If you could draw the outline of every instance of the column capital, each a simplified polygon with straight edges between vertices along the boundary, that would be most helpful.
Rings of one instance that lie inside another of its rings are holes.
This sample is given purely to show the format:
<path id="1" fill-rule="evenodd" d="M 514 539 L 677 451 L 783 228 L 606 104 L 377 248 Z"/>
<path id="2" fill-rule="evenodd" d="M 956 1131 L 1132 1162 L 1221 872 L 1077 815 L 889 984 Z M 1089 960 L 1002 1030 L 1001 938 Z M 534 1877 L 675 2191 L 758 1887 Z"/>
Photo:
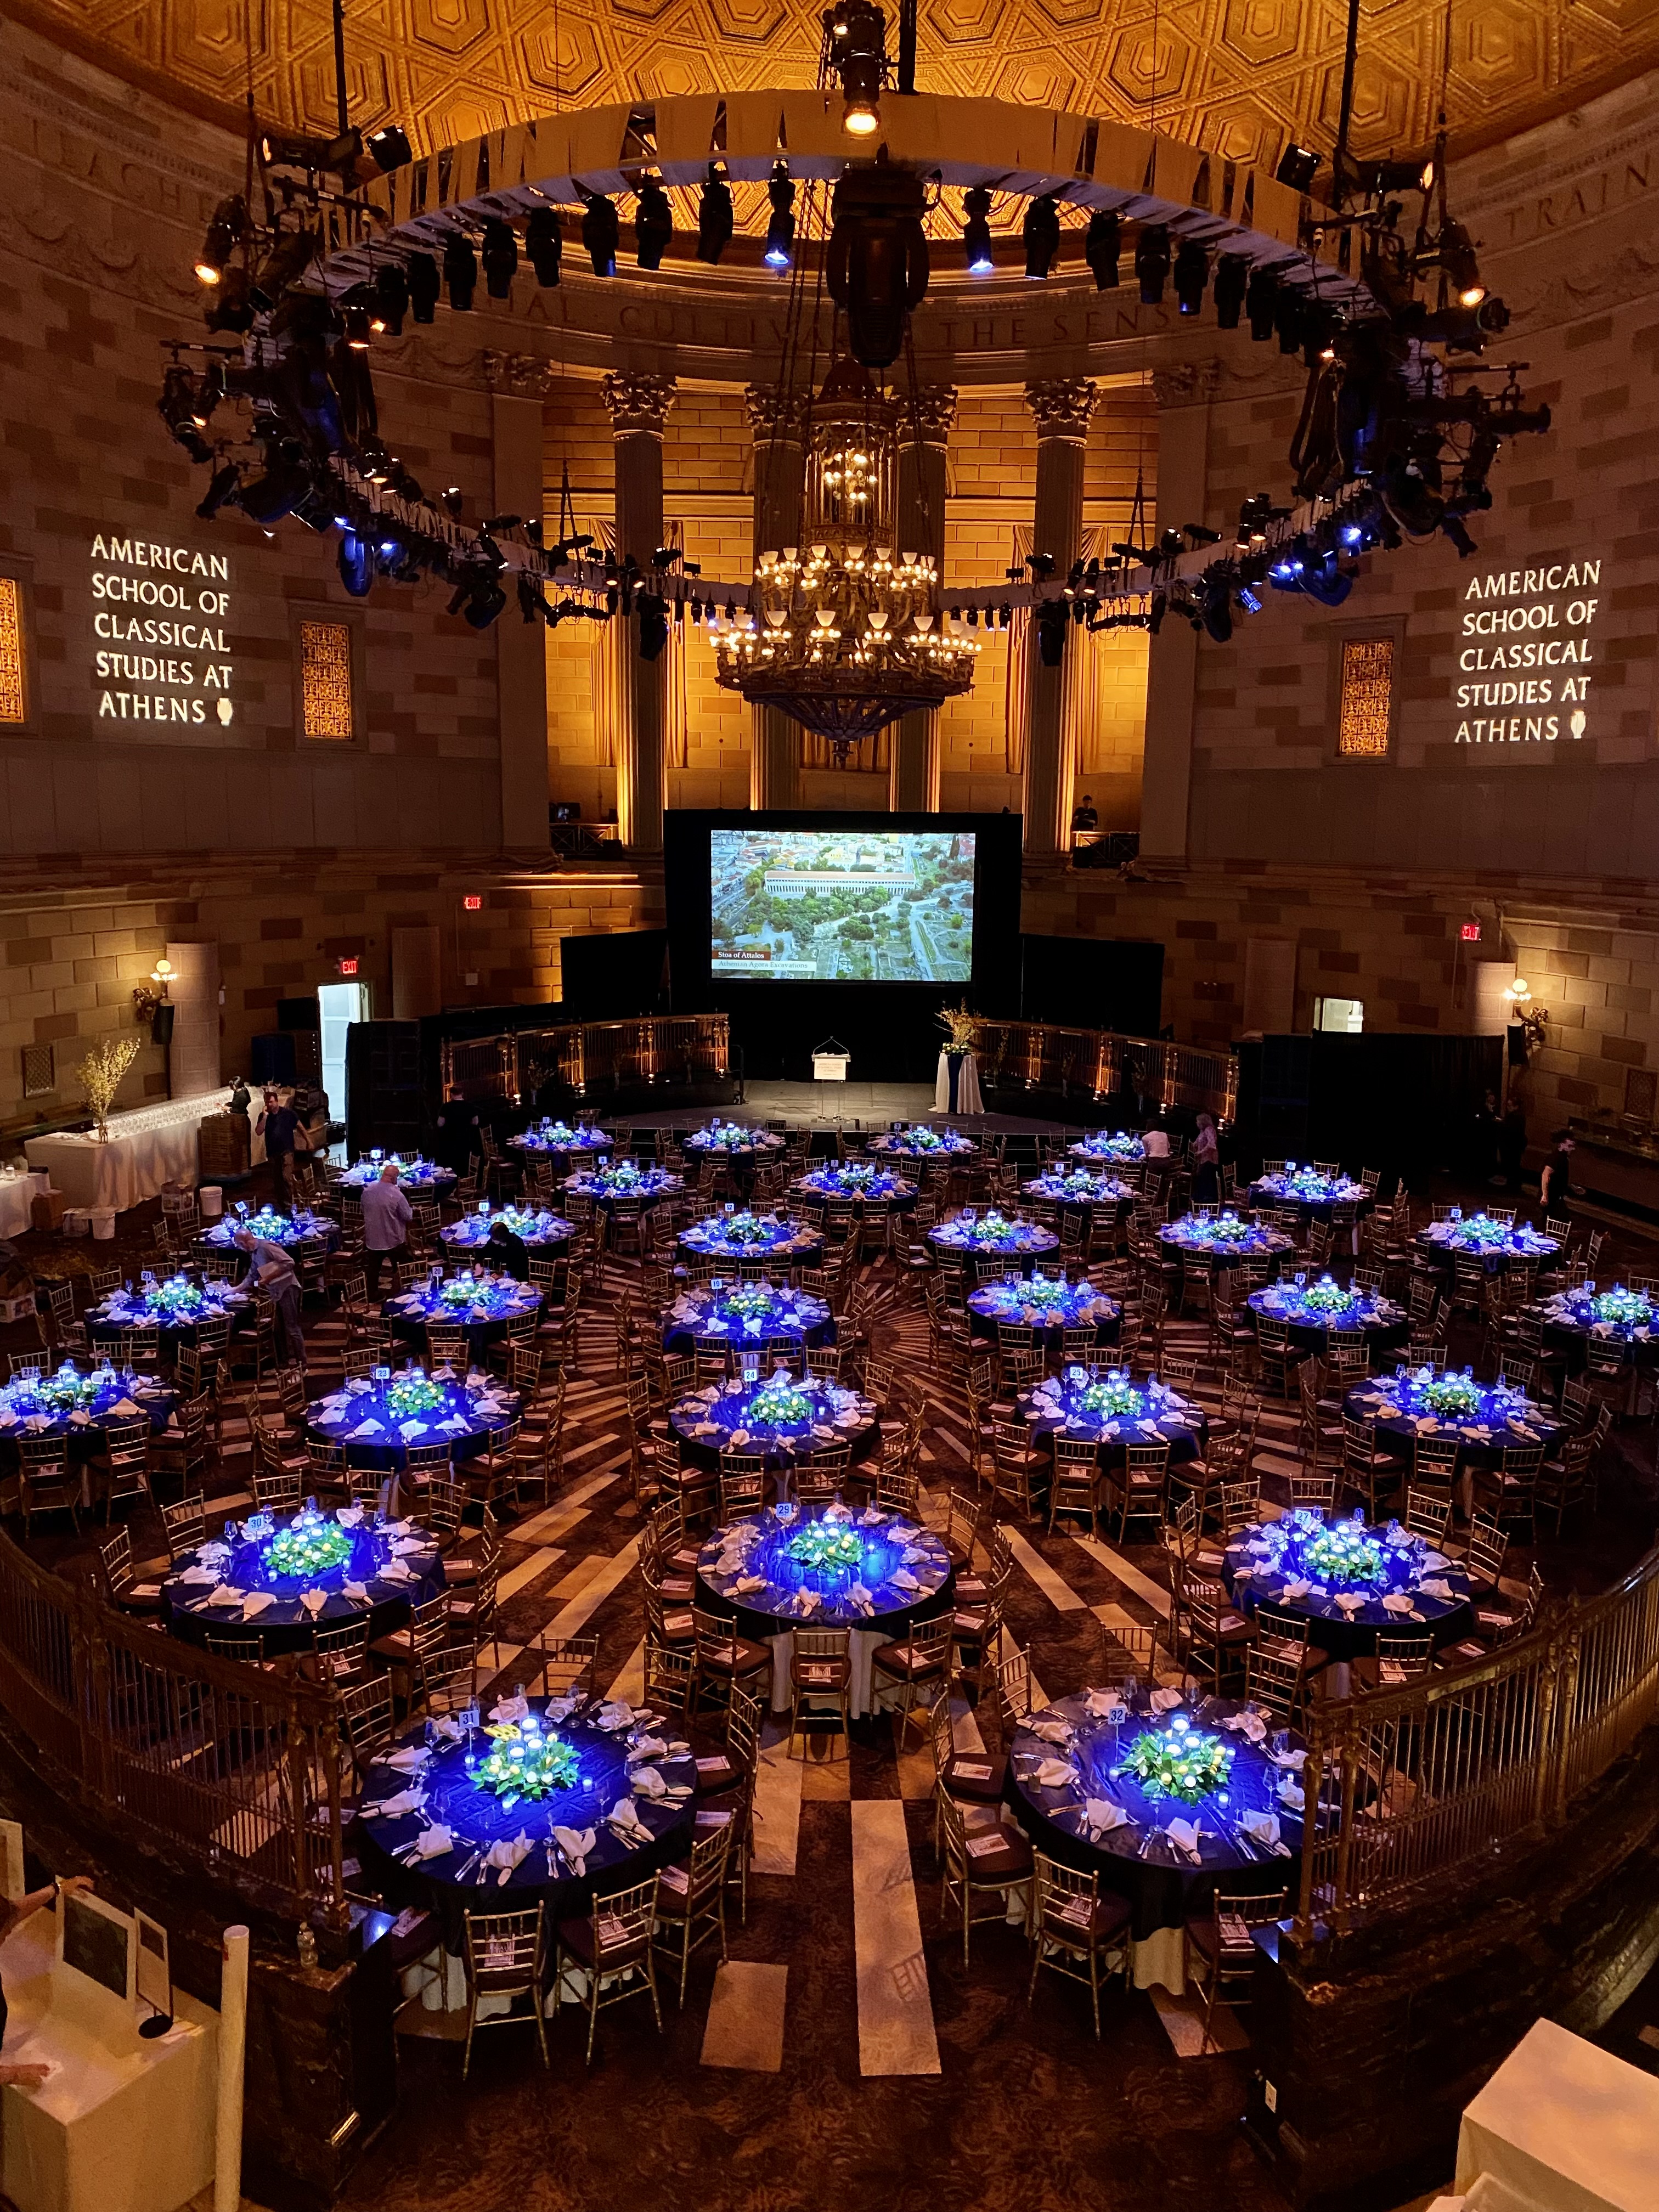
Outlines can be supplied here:
<path id="1" fill-rule="evenodd" d="M 803 443 L 811 395 L 806 390 L 771 384 L 750 384 L 744 389 L 744 400 L 753 439 L 756 443 Z"/>
<path id="2" fill-rule="evenodd" d="M 640 434 L 662 435 L 676 391 L 674 380 L 650 374 L 611 372 L 602 379 L 601 394 L 611 417 L 613 435 Z"/>
<path id="3" fill-rule="evenodd" d="M 957 416 L 957 391 L 951 385 L 921 384 L 911 392 L 901 392 L 897 396 L 899 443 L 945 446 Z"/>
<path id="4" fill-rule="evenodd" d="M 1035 417 L 1039 440 L 1052 439 L 1079 442 L 1085 441 L 1091 417 L 1099 397 L 1098 387 L 1091 380 L 1073 379 L 1030 380 L 1025 386 L 1025 402 Z"/>
<path id="5" fill-rule="evenodd" d="M 1156 404 L 1161 410 L 1207 403 L 1214 395 L 1220 382 L 1221 370 L 1218 362 L 1210 361 L 1197 363 L 1187 362 L 1152 369 L 1151 381 Z"/>
<path id="6" fill-rule="evenodd" d="M 503 353 L 485 348 L 478 356 L 485 384 L 495 395 L 541 399 L 546 397 L 552 376 L 551 365 L 537 356 L 523 353 Z"/>

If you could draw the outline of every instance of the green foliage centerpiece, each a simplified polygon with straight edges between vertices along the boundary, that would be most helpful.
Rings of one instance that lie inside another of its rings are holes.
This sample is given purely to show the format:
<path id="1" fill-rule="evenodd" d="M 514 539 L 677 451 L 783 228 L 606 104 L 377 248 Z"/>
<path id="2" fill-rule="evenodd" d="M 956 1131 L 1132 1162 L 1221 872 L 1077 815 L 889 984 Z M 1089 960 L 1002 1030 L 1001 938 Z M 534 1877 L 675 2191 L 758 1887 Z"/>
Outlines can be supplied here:
<path id="1" fill-rule="evenodd" d="M 1379 1583 L 1386 1578 L 1382 1547 L 1359 1522 L 1345 1520 L 1334 1522 L 1308 1540 L 1302 1547 L 1302 1561 L 1304 1571 L 1332 1584 Z"/>
<path id="2" fill-rule="evenodd" d="M 435 1411 L 445 1403 L 445 1393 L 441 1386 L 416 1369 L 393 1379 L 386 1385 L 386 1400 L 388 1411 L 398 1419 L 417 1418 Z"/>
<path id="3" fill-rule="evenodd" d="M 1596 1294 L 1589 1300 L 1589 1315 L 1594 1321 L 1619 1327 L 1638 1328 L 1648 1325 L 1653 1319 L 1654 1307 L 1645 1295 L 1615 1285 L 1612 1291 Z"/>
<path id="4" fill-rule="evenodd" d="M 351 1539 L 337 1521 L 303 1510 L 289 1527 L 271 1537 L 264 1551 L 268 1571 L 275 1576 L 313 1577 L 343 1563 L 350 1554 Z"/>
<path id="5" fill-rule="evenodd" d="M 1177 1717 L 1167 1730 L 1146 1729 L 1134 1740 L 1118 1771 L 1133 1776 L 1152 1798 L 1174 1797 L 1191 1806 L 1227 1783 L 1234 1759 L 1234 1747 L 1215 1735 L 1192 1729 L 1183 1717 Z"/>
<path id="6" fill-rule="evenodd" d="M 1335 1315 L 1347 1312 L 1356 1302 L 1354 1292 L 1336 1283 L 1328 1273 L 1302 1292 L 1302 1303 L 1304 1310 L 1312 1312 Z"/>
<path id="7" fill-rule="evenodd" d="M 1116 1370 L 1102 1378 L 1087 1382 L 1077 1394 L 1076 1403 L 1078 1409 L 1103 1419 L 1139 1414 L 1145 1410 L 1145 1395 L 1128 1374 Z"/>
<path id="8" fill-rule="evenodd" d="M 750 1425 L 766 1425 L 779 1428 L 810 1421 L 812 1409 L 811 1397 L 787 1376 L 781 1376 L 760 1385 L 750 1400 L 747 1417 Z"/>
<path id="9" fill-rule="evenodd" d="M 543 1735 L 538 1725 L 524 1727 L 511 1723 L 490 1725 L 486 1731 L 493 1740 L 491 1751 L 477 1765 L 474 1780 L 509 1806 L 522 1799 L 538 1800 L 571 1788 L 579 1779 L 579 1756 L 574 1748 L 556 1735 Z"/>
<path id="10" fill-rule="evenodd" d="M 1463 1418 L 1479 1412 L 1481 1401 L 1480 1388 L 1467 1372 L 1435 1376 L 1423 1370 L 1415 1394 L 1420 1407 L 1436 1414 Z"/>
<path id="11" fill-rule="evenodd" d="M 859 1567 L 863 1559 L 863 1544 L 858 1534 L 843 1524 L 822 1519 L 807 1524 L 786 1546 L 788 1558 L 812 1571 L 839 1571 Z"/>

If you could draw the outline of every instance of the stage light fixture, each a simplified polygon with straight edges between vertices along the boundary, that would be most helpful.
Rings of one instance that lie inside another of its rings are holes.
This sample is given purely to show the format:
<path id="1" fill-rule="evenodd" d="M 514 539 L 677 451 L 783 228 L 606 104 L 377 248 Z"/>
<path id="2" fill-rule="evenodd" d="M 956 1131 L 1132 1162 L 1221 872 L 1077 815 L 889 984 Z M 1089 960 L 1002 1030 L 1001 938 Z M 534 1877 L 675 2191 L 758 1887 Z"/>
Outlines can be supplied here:
<path id="1" fill-rule="evenodd" d="M 195 510 L 199 520 L 211 520 L 235 492 L 240 481 L 240 470 L 234 463 L 226 462 L 216 469 L 205 494 Z"/>
<path id="2" fill-rule="evenodd" d="M 1220 258 L 1214 276 L 1214 298 L 1218 327 L 1228 330 L 1237 329 L 1246 299 L 1249 283 L 1253 272 L 1248 257 L 1227 253 Z"/>
<path id="3" fill-rule="evenodd" d="M 488 297 L 502 301 L 510 298 L 519 259 L 517 238 L 512 226 L 504 221 L 494 218 L 486 222 L 481 256 L 485 276 Z"/>
<path id="4" fill-rule="evenodd" d="M 555 288 L 561 282 L 562 235 L 557 213 L 551 205 L 543 204 L 532 210 L 526 228 L 525 248 L 535 273 L 538 287 Z"/>
<path id="5" fill-rule="evenodd" d="M 369 134 L 365 142 L 366 149 L 382 173 L 387 173 L 409 164 L 412 158 L 412 151 L 407 135 L 401 126 L 390 125 Z"/>
<path id="6" fill-rule="evenodd" d="M 452 233 L 446 243 L 443 264 L 444 281 L 452 309 L 460 313 L 471 311 L 477 277 L 477 260 L 470 239 L 463 230 Z"/>
<path id="7" fill-rule="evenodd" d="M 1096 210 L 1091 216 L 1085 237 L 1085 257 L 1099 291 L 1113 290 L 1120 283 L 1121 225 L 1118 215 L 1111 210 Z"/>
<path id="8" fill-rule="evenodd" d="M 465 577 L 455 590 L 447 610 L 452 616 L 459 613 L 473 629 L 481 631 L 489 627 L 502 611 L 507 603 L 505 592 L 492 574 Z"/>
<path id="9" fill-rule="evenodd" d="M 210 331 L 244 335 L 251 330 L 255 317 L 252 279 L 246 268 L 237 264 L 226 270 L 220 283 L 208 292 L 203 319 Z"/>
<path id="10" fill-rule="evenodd" d="M 396 263 L 386 263 L 377 270 L 374 285 L 375 311 L 384 331 L 393 336 L 401 335 L 404 316 L 410 306 L 410 287 L 404 267 Z"/>
<path id="11" fill-rule="evenodd" d="M 614 276 L 620 226 L 615 203 L 604 196 L 593 195 L 586 198 L 581 224 L 582 242 L 588 253 L 593 275 L 602 277 Z"/>
<path id="12" fill-rule="evenodd" d="M 830 295 L 847 317 L 849 348 L 854 359 L 866 368 L 885 368 L 902 348 L 908 317 L 927 295 L 930 258 L 925 234 L 926 193 L 921 180 L 913 171 L 888 163 L 884 150 L 873 163 L 849 166 L 836 185 L 833 197 L 831 229 L 825 260 L 825 279 Z"/>
<path id="13" fill-rule="evenodd" d="M 637 188 L 635 222 L 637 266 L 650 272 L 659 269 L 664 252 L 672 236 L 672 210 L 666 193 L 659 179 L 645 179 Z"/>
<path id="14" fill-rule="evenodd" d="M 247 222 L 246 203 L 239 193 L 223 198 L 216 208 L 207 229 L 195 272 L 199 282 L 207 287 L 219 284 Z"/>
<path id="15" fill-rule="evenodd" d="M 205 462 L 212 459 L 211 450 L 201 435 L 200 406 L 194 378 L 187 368 L 175 362 L 164 373 L 162 391 L 156 406 L 174 439 L 194 461 Z"/>
<path id="16" fill-rule="evenodd" d="M 1268 342 L 1274 337 L 1277 322 L 1278 276 L 1270 267 L 1258 264 L 1250 270 L 1245 296 L 1245 311 L 1249 319 L 1253 342 Z"/>
<path id="17" fill-rule="evenodd" d="M 1486 289 L 1481 277 L 1475 248 L 1465 225 L 1449 217 L 1443 224 L 1434 257 L 1443 270 L 1459 304 L 1467 309 L 1479 307 L 1486 297 Z"/>
<path id="18" fill-rule="evenodd" d="M 349 596 L 365 598 L 371 590 L 376 571 L 376 553 L 372 541 L 355 530 L 349 530 L 342 533 L 337 556 L 337 568 L 342 584 Z"/>
<path id="19" fill-rule="evenodd" d="M 436 305 L 441 288 L 439 267 L 436 259 L 430 254 L 422 252 L 411 255 L 406 266 L 406 278 L 413 318 L 416 325 L 429 325 L 434 322 Z"/>
<path id="20" fill-rule="evenodd" d="M 1306 193 L 1310 188 L 1322 158 L 1316 151 L 1301 147 L 1293 140 L 1286 143 L 1275 170 L 1275 180 L 1299 193 Z"/>
<path id="21" fill-rule="evenodd" d="M 886 71 L 884 13 L 872 0 L 838 0 L 838 4 L 825 12 L 823 21 L 828 37 L 830 62 L 841 82 L 844 99 L 842 128 L 849 136 L 870 137 L 880 129 L 879 97 Z"/>
<path id="22" fill-rule="evenodd" d="M 1136 245 L 1134 264 L 1142 304 L 1160 305 L 1170 269 L 1170 238 L 1167 226 L 1150 225 L 1141 228 Z"/>
<path id="23" fill-rule="evenodd" d="M 346 345 L 351 351 L 367 353 L 370 344 L 370 316 L 368 307 L 358 295 L 368 292 L 366 285 L 353 288 L 341 304 L 341 322 Z"/>
<path id="24" fill-rule="evenodd" d="M 1300 349 L 1303 332 L 1303 301 L 1300 294 L 1288 287 L 1281 286 L 1278 290 L 1274 304 L 1274 322 L 1281 355 L 1293 355 Z"/>
<path id="25" fill-rule="evenodd" d="M 1045 280 L 1050 273 L 1060 245 L 1060 224 L 1055 197 L 1050 195 L 1034 199 L 1029 204 L 1024 222 L 1024 237 L 1026 256 L 1025 275 L 1028 280 Z"/>
<path id="26" fill-rule="evenodd" d="M 710 163 L 699 198 L 697 259 L 709 265 L 718 265 L 734 231 L 733 204 L 728 183 L 714 164 Z"/>
<path id="27" fill-rule="evenodd" d="M 988 219 L 994 196 L 987 187 L 973 187 L 964 194 L 963 240 L 968 270 L 975 274 L 992 273 L 994 265 Z"/>
<path id="28" fill-rule="evenodd" d="M 1204 247 L 1194 240 L 1184 239 L 1179 245 L 1173 264 L 1173 282 L 1181 315 L 1192 316 L 1200 313 L 1209 279 L 1209 257 Z"/>
<path id="29" fill-rule="evenodd" d="M 764 258 L 768 265 L 779 270 L 791 268 L 794 254 L 795 220 L 793 210 L 795 187 L 784 162 L 775 164 L 767 188 L 771 210 L 766 235 Z"/>

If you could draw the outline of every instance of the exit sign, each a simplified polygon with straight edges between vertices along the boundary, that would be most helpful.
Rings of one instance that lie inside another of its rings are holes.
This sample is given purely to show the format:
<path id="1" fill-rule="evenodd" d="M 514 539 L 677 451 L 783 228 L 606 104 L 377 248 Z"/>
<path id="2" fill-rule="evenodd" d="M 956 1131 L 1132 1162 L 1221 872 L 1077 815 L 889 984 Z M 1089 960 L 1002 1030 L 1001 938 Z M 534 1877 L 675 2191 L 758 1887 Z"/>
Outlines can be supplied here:
<path id="1" fill-rule="evenodd" d="M 480 895 L 470 894 L 464 896 L 462 902 L 464 910 L 470 912 L 476 912 L 481 910 L 483 902 Z"/>
<path id="2" fill-rule="evenodd" d="M 355 977 L 359 973 L 359 959 L 356 957 L 342 957 L 337 961 L 337 973 L 343 977 Z"/>
<path id="3" fill-rule="evenodd" d="M 1479 943 L 1481 939 L 1481 925 L 1477 921 L 1468 921 L 1462 926 L 1460 934 L 1462 941 L 1468 943 Z"/>

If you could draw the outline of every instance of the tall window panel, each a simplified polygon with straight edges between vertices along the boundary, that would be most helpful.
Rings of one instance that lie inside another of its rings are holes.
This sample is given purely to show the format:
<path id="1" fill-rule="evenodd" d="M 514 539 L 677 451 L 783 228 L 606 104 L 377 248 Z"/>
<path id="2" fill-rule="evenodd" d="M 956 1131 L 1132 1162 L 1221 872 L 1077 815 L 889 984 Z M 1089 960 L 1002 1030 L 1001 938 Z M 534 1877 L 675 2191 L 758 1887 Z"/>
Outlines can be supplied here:
<path id="1" fill-rule="evenodd" d="M 25 672 L 23 586 L 17 578 L 0 574 L 0 725 L 21 726 L 27 720 L 28 708 Z"/>
<path id="2" fill-rule="evenodd" d="M 1393 689 L 1395 661 L 1395 640 L 1386 636 L 1345 638 L 1341 647 L 1337 752 L 1340 757 L 1350 759 L 1382 759 L 1389 754 L 1392 724 Z"/>
<path id="3" fill-rule="evenodd" d="M 356 735 L 353 632 L 348 623 L 307 618 L 300 622 L 299 635 L 302 736 L 307 740 L 352 742 Z"/>

